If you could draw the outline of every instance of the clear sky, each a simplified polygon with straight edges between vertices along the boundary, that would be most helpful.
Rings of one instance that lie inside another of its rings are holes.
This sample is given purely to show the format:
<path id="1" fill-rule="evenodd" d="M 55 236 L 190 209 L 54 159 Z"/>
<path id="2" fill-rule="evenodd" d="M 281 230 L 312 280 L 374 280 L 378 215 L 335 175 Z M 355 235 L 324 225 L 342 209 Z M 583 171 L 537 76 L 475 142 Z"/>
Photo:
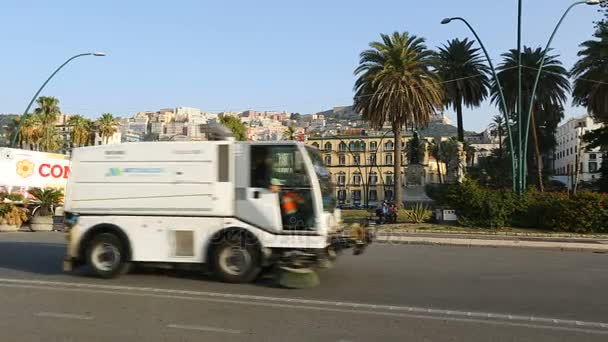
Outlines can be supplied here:
<path id="1" fill-rule="evenodd" d="M 63 111 L 94 117 L 106 111 L 123 117 L 141 111 L 180 106 L 197 107 L 207 111 L 242 110 L 285 110 L 289 112 L 312 113 L 352 103 L 353 71 L 358 62 L 358 54 L 383 32 L 406 31 L 426 38 L 429 47 L 435 47 L 452 38 L 471 36 L 462 24 L 439 25 L 440 19 L 449 16 L 464 16 L 476 27 L 494 59 L 516 44 L 516 0 L 438 0 L 432 1 L 390 0 L 224 1 L 157 1 L 113 0 L 95 1 L 1 0 L 0 5 L 0 113 L 21 113 L 38 87 L 55 67 L 74 54 L 91 51 L 104 51 L 108 57 L 85 57 L 74 61 L 50 82 L 42 95 L 59 97 Z M 524 43 L 535 46 L 544 45 L 559 16 L 573 0 L 524 0 Z M 575 8 L 558 33 L 554 46 L 568 69 L 575 61 L 579 42 L 591 38 L 594 21 L 601 17 L 595 9 L 585 5 Z M 478 109 L 465 109 L 465 129 L 482 130 L 498 110 L 487 104 Z M 568 108 L 567 116 L 584 114 L 584 108 Z"/>

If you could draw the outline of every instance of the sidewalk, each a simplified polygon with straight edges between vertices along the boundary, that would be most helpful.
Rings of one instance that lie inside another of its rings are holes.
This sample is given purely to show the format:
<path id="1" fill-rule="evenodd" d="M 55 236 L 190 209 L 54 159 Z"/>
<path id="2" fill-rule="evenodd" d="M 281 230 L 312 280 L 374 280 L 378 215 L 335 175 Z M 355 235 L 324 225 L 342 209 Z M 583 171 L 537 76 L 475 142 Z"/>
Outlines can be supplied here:
<path id="1" fill-rule="evenodd" d="M 603 252 L 608 254 L 608 236 L 584 236 L 573 234 L 542 233 L 534 232 L 529 233 L 521 232 L 481 232 L 438 230 L 425 230 L 392 228 L 388 226 L 380 226 L 376 231 L 376 242 L 390 244 L 444 245 L 471 247 L 508 247 L 545 249 L 571 251 Z"/>

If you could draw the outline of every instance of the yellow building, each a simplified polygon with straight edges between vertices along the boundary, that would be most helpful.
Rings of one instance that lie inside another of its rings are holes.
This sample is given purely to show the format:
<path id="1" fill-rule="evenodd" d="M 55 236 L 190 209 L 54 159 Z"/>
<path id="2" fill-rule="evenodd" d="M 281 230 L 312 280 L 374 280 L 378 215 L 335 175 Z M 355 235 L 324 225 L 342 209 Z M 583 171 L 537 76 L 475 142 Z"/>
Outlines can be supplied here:
<path id="1" fill-rule="evenodd" d="M 392 132 L 388 131 L 362 131 L 355 134 L 314 136 L 308 137 L 306 144 L 319 149 L 326 165 L 327 165 L 336 188 L 336 195 L 339 205 L 346 206 L 361 206 L 365 205 L 374 206 L 383 200 L 394 201 L 393 187 L 395 178 L 394 172 L 395 142 Z M 439 183 L 438 166 L 442 168 L 442 174 L 445 174 L 445 165 L 439 164 L 426 153 L 421 162 L 424 171 L 420 180 L 421 185 L 432 183 Z M 407 180 L 408 161 L 406 143 L 413 138 L 413 132 L 407 131 L 401 136 L 402 153 L 401 184 L 405 187 Z M 420 138 L 429 141 L 434 138 Z"/>

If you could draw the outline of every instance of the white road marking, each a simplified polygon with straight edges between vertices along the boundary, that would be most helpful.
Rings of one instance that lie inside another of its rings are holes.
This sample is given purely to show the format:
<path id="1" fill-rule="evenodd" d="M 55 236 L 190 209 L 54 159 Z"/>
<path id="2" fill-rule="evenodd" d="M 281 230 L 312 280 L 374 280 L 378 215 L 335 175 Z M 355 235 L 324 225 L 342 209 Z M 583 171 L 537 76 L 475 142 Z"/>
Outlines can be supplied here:
<path id="1" fill-rule="evenodd" d="M 190 325 L 174 324 L 170 324 L 166 327 L 175 329 L 194 330 L 210 332 L 228 333 L 235 334 L 239 334 L 242 332 L 239 330 L 211 327 L 204 326 Z"/>
<path id="2" fill-rule="evenodd" d="M 248 295 L 168 289 L 105 285 L 86 283 L 74 283 L 6 278 L 0 278 L 0 287 L 23 288 L 30 288 L 55 291 L 82 292 L 147 297 L 168 298 L 195 301 L 203 301 L 295 309 L 389 316 L 413 318 L 514 326 L 604 334 L 608 334 L 608 323 L 573 320 L 517 315 L 424 308 L 407 306 L 395 306 L 342 302 Z"/>
<path id="3" fill-rule="evenodd" d="M 75 314 L 62 313 L 48 312 L 40 312 L 35 314 L 36 316 L 41 317 L 58 318 L 67 319 L 88 320 L 92 320 L 93 318 L 92 316 Z"/>

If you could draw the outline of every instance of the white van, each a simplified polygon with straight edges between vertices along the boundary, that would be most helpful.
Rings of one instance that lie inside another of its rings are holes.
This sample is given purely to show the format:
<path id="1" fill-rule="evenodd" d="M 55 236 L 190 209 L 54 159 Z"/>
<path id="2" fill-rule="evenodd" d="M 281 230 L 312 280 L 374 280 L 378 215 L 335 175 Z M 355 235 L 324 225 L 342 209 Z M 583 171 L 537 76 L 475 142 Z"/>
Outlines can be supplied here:
<path id="1" fill-rule="evenodd" d="M 75 266 L 86 263 L 101 277 L 113 277 L 119 274 L 132 262 L 142 262 L 180 265 L 207 264 L 220 279 L 229 282 L 249 282 L 256 278 L 262 267 L 284 262 L 306 266 L 332 255 L 334 250 L 355 245 L 361 247 L 370 241 L 364 233 L 356 240 L 341 235 L 339 210 L 335 209 L 335 199 L 329 174 L 316 150 L 295 142 L 253 143 L 222 141 L 198 142 L 149 142 L 96 146 L 74 149 L 65 200 L 66 224 L 69 230 L 69 243 L 64 268 L 68 270 Z"/>

